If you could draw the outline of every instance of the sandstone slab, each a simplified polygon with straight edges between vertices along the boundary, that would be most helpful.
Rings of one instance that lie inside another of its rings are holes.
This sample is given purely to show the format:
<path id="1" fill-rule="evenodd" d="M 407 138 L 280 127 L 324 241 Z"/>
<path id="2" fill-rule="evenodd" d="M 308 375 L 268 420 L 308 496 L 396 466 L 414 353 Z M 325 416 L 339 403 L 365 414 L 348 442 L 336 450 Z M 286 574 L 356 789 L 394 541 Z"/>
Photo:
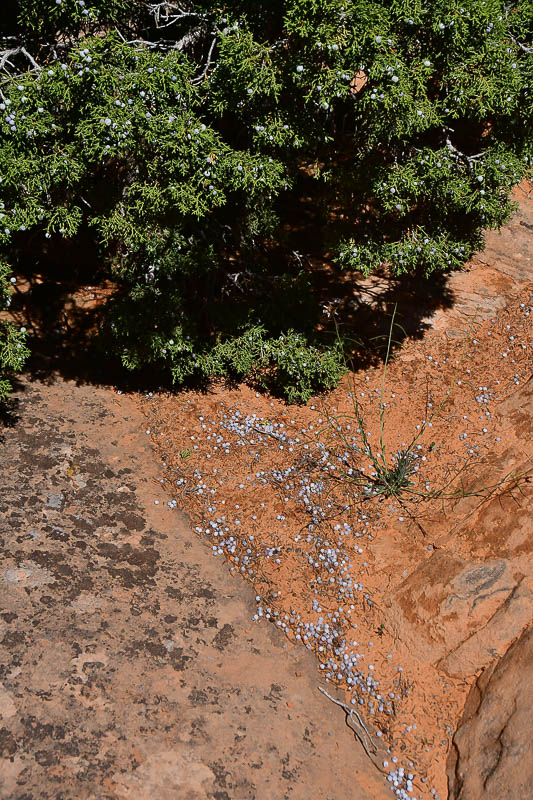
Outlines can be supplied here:
<path id="1" fill-rule="evenodd" d="M 481 562 L 472 562 L 438 549 L 417 567 L 384 602 L 388 608 L 389 624 L 393 625 L 397 636 L 422 658 L 443 670 L 450 676 L 464 678 L 475 675 L 496 657 L 503 654 L 509 645 L 533 619 L 533 596 L 528 584 L 523 577 L 515 574 L 510 563 L 504 559 L 489 559 Z"/>
<path id="2" fill-rule="evenodd" d="M 466 702 L 462 719 L 454 737 L 448 763 L 449 800 L 524 800 L 532 796 L 533 772 L 533 628 L 529 628 L 509 649 L 505 655 L 485 670 L 472 687 Z"/>
<path id="3" fill-rule="evenodd" d="M 3 449 L 0 494 L 0 792 L 2 800 L 246 800 L 269 798 L 365 800 L 390 796 L 384 780 L 363 753 L 338 708 L 317 691 L 319 676 L 312 654 L 292 644 L 271 624 L 251 621 L 256 609 L 253 590 L 212 555 L 211 549 L 191 532 L 187 520 L 167 503 L 143 419 L 132 400 L 108 389 L 52 379 L 48 383 L 26 382 L 19 393 L 18 422 L 1 432 Z"/>

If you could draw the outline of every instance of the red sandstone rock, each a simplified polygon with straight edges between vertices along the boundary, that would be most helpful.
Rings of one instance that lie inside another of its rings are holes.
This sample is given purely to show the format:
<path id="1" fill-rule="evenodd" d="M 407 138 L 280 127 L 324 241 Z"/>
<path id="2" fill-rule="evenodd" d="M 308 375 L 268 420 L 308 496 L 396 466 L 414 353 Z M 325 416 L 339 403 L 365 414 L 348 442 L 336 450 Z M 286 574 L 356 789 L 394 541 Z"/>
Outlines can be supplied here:
<path id="1" fill-rule="evenodd" d="M 449 800 L 525 800 L 533 795 L 533 628 L 529 628 L 511 647 L 503 657 L 485 670 L 473 686 L 466 701 L 463 717 L 454 738 L 448 762 Z"/>
<path id="2" fill-rule="evenodd" d="M 439 550 L 415 569 L 386 602 L 390 609 L 389 621 L 398 632 L 398 636 L 427 661 L 436 665 L 450 676 L 464 678 L 475 675 L 499 655 L 503 655 L 510 644 L 532 620 L 533 597 L 526 581 L 515 575 L 509 563 L 503 559 L 488 560 L 484 562 L 468 562 L 461 558 Z"/>

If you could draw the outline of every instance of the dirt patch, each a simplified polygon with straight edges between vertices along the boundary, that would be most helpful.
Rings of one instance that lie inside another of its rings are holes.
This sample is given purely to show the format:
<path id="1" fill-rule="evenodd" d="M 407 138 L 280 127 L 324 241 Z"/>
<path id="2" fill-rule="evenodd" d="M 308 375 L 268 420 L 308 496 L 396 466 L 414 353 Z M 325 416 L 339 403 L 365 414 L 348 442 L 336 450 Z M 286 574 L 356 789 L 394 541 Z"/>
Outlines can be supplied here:
<path id="1" fill-rule="evenodd" d="M 175 503 L 190 513 L 196 531 L 255 588 L 256 619 L 267 618 L 292 641 L 316 653 L 322 678 L 344 690 L 347 706 L 362 716 L 351 718 L 377 766 L 404 797 L 446 796 L 446 757 L 471 681 L 496 657 L 502 654 L 533 618 L 530 501 L 533 458 L 531 408 L 527 386 L 533 370 L 533 286 L 530 231 L 525 222 L 533 217 L 533 203 L 521 186 L 519 212 L 500 234 L 489 234 L 486 251 L 474 260 L 466 272 L 449 277 L 449 290 L 456 300 L 450 308 L 427 317 L 429 331 L 422 340 L 408 340 L 389 365 L 384 384 L 382 367 L 356 372 L 327 398 L 316 397 L 306 408 L 290 407 L 245 388 L 213 387 L 209 393 L 148 394 L 142 402 L 150 435 L 162 458 L 167 488 Z M 368 445 L 377 451 L 381 436 L 388 455 L 401 453 L 416 437 L 407 491 L 399 498 L 373 493 L 375 466 L 368 456 Z M 407 304 L 397 306 L 400 319 L 409 313 Z M 506 251 L 512 239 L 513 257 Z"/>

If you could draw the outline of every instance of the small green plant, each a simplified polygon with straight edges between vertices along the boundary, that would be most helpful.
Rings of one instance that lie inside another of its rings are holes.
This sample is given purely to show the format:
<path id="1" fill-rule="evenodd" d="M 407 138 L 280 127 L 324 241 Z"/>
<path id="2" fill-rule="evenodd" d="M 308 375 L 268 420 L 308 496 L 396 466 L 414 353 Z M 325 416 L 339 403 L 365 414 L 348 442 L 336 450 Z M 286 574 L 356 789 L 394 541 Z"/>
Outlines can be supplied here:
<path id="1" fill-rule="evenodd" d="M 351 392 L 354 405 L 354 414 L 357 421 L 363 445 L 363 451 L 369 458 L 375 471 L 369 476 L 365 476 L 365 488 L 372 495 L 377 496 L 401 498 L 413 485 L 411 478 L 415 475 L 417 468 L 417 460 L 414 453 L 414 448 L 421 434 L 416 435 L 410 445 L 394 454 L 388 462 L 384 441 L 385 425 L 385 408 L 384 395 L 388 365 L 391 353 L 392 339 L 397 308 L 395 304 L 390 324 L 383 370 L 379 409 L 380 429 L 380 440 L 377 452 L 372 448 L 365 430 L 365 423 L 359 406 L 355 398 L 355 391 Z"/>
<path id="2" fill-rule="evenodd" d="M 416 463 L 412 453 L 408 448 L 399 452 L 392 457 L 393 465 L 388 465 L 385 463 L 375 462 L 376 476 L 373 480 L 376 489 L 375 494 L 382 494 L 386 497 L 392 496 L 397 497 L 401 496 L 413 483 L 410 476 L 414 475 Z"/>
<path id="3" fill-rule="evenodd" d="M 374 497 L 403 499 L 411 493 L 416 491 L 414 478 L 418 469 L 418 458 L 415 448 L 427 425 L 434 415 L 425 423 L 413 438 L 409 445 L 389 456 L 385 444 L 385 417 L 386 405 L 384 400 L 387 372 L 391 353 L 397 308 L 395 305 L 391 319 L 386 344 L 379 405 L 379 416 L 380 434 L 378 447 L 373 447 L 368 435 L 362 410 L 356 399 L 355 388 L 351 380 L 351 395 L 353 406 L 353 420 L 357 423 L 356 431 L 360 441 L 360 445 L 355 445 L 353 440 L 349 441 L 337 417 L 328 415 L 328 427 L 343 444 L 344 450 L 340 459 L 343 464 L 339 474 L 339 479 L 358 487 L 366 498 Z M 358 465 L 363 455 L 370 461 L 372 471 L 368 473 Z"/>
<path id="4" fill-rule="evenodd" d="M 387 338 L 379 399 L 379 442 L 374 446 L 371 442 L 362 409 L 357 401 L 354 381 L 350 379 L 353 414 L 346 419 L 326 411 L 326 425 L 322 432 L 325 436 L 324 448 L 326 467 L 318 466 L 327 476 L 327 482 L 342 483 L 358 501 L 393 498 L 409 513 L 406 504 L 432 500 L 457 500 L 461 498 L 476 496 L 486 498 L 502 487 L 513 489 L 530 480 L 533 470 L 510 472 L 493 484 L 475 488 L 465 485 L 463 474 L 473 466 L 468 462 L 451 471 L 445 483 L 437 488 L 429 489 L 428 484 L 421 488 L 419 474 L 420 458 L 436 450 L 436 444 L 433 440 L 423 451 L 420 442 L 427 430 L 449 402 L 452 390 L 447 389 L 438 405 L 418 427 L 409 444 L 389 455 L 385 442 L 386 414 L 385 390 L 393 340 L 397 306 L 392 314 Z M 450 382 L 452 386 L 456 385 L 456 378 L 461 369 L 461 359 Z M 356 436 L 348 436 L 347 430 L 356 422 Z M 370 471 L 360 463 L 364 460 L 370 463 Z M 467 347 L 468 337 L 463 346 Z"/>

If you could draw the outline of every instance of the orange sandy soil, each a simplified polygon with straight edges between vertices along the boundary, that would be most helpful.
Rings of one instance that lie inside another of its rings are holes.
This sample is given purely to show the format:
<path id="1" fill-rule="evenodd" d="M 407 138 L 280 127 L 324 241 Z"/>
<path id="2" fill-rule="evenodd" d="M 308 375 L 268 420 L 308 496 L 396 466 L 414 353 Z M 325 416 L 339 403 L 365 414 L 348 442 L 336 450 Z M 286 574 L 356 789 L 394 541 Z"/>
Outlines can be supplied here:
<path id="1" fill-rule="evenodd" d="M 361 715 L 350 720 L 376 766 L 410 797 L 446 796 L 446 761 L 452 736 L 474 677 L 454 678 L 434 663 L 421 631 L 420 646 L 398 628 L 394 605 L 405 580 L 438 550 L 459 558 L 473 555 L 469 537 L 454 537 L 454 528 L 496 498 L 512 512 L 522 504 L 527 468 L 514 464 L 494 478 L 488 466 L 500 460 L 508 443 L 496 405 L 527 382 L 533 370 L 533 285 L 524 284 L 504 309 L 484 322 L 446 336 L 443 330 L 429 332 L 422 341 L 407 341 L 389 363 L 383 390 L 383 367 L 349 374 L 334 393 L 313 399 L 306 407 L 290 406 L 240 385 L 236 390 L 215 385 L 208 393 L 149 394 L 140 400 L 150 433 L 164 465 L 162 481 L 176 504 L 188 514 L 197 532 L 211 540 L 213 549 L 254 585 L 259 616 L 268 617 L 292 639 L 299 639 L 317 655 L 320 679 L 345 690 L 345 703 Z M 384 440 L 389 457 L 419 437 L 413 450 L 417 455 L 412 487 L 399 499 L 367 496 L 354 477 L 361 468 L 371 474 L 373 465 L 364 453 L 353 404 L 355 397 L 373 449 L 380 440 L 380 397 L 384 406 Z M 491 558 L 489 545 L 477 549 L 476 559 Z M 404 776 L 389 773 L 403 765 Z M 413 774 L 413 785 L 406 783 L 407 773 Z"/>

